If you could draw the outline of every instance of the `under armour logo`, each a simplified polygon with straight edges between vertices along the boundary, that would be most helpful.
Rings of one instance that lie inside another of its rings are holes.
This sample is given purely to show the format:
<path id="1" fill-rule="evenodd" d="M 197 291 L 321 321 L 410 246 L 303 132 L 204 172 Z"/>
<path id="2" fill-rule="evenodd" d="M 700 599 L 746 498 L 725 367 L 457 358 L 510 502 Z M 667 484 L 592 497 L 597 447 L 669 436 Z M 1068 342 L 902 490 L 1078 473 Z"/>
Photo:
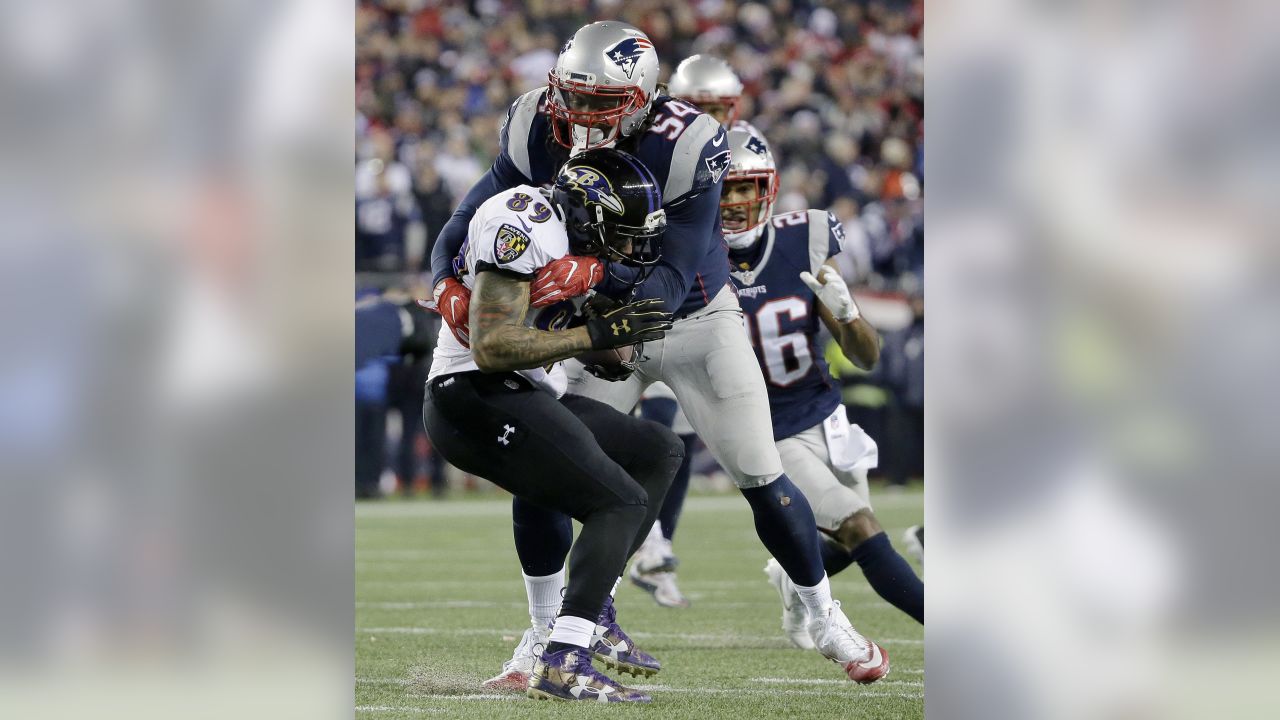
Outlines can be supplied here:
<path id="1" fill-rule="evenodd" d="M 629 322 L 627 319 L 623 319 L 620 326 L 618 323 L 612 323 L 611 326 L 614 335 L 617 336 L 623 332 L 628 333 L 632 332 L 629 326 Z"/>
<path id="2" fill-rule="evenodd" d="M 505 446 L 510 444 L 508 437 L 517 429 L 508 424 L 504 424 L 504 434 L 496 439 Z"/>

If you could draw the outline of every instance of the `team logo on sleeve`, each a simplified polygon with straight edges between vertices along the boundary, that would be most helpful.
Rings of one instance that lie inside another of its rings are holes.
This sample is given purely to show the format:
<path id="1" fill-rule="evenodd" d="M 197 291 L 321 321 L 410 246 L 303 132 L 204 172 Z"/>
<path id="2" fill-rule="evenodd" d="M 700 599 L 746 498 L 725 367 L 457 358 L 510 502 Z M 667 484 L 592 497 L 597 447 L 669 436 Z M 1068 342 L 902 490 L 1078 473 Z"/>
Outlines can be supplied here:
<path id="1" fill-rule="evenodd" d="M 729 166 L 731 159 L 731 151 L 727 149 L 711 157 L 705 159 L 706 166 L 711 174 L 714 182 L 718 182 Z"/>
<path id="2" fill-rule="evenodd" d="M 625 215 L 625 208 L 620 198 L 615 194 L 611 185 L 607 178 L 596 169 L 585 166 L 580 166 L 564 170 L 558 182 L 566 184 L 570 191 L 582 197 L 586 205 L 599 205 L 618 215 Z"/>
<path id="3" fill-rule="evenodd" d="M 629 37 L 619 42 L 606 50 L 607 57 L 624 72 L 628 79 L 632 78 L 637 63 L 644 51 L 653 47 L 650 41 L 643 37 Z"/>
<path id="4" fill-rule="evenodd" d="M 525 252 L 531 242 L 529 236 L 515 226 L 503 223 L 496 234 L 494 250 L 496 261 L 501 264 L 511 263 Z"/>

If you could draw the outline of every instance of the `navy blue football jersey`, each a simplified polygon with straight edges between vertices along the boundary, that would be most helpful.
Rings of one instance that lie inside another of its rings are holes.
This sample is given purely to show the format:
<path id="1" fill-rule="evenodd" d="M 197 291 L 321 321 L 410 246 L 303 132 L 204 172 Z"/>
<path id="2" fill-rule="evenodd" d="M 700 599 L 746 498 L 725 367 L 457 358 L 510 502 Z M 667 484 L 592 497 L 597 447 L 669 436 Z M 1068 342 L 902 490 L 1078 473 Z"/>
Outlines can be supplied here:
<path id="1" fill-rule="evenodd" d="M 820 327 L 816 296 L 798 276 L 806 271 L 816 274 L 826 259 L 841 251 L 844 229 L 835 217 L 823 210 L 806 210 L 774 216 L 765 231 L 760 258 L 752 269 L 732 268 L 731 277 L 744 313 L 744 321 L 763 373 L 768 391 L 775 441 L 789 437 L 821 423 L 841 402 L 840 387 L 831 377 L 821 349 L 816 342 Z"/>
<path id="2" fill-rule="evenodd" d="M 649 121 L 638 132 L 619 141 L 617 147 L 637 157 L 653 173 L 663 190 L 663 207 L 667 212 L 667 228 L 662 241 L 662 260 L 636 292 L 636 298 L 663 298 L 668 310 L 683 316 L 706 305 L 728 282 L 727 250 L 721 238 L 719 208 L 722 180 L 731 158 L 726 133 L 714 119 L 684 102 L 661 95 L 652 105 Z M 559 168 L 568 159 L 569 151 L 554 141 L 546 106 L 546 87 L 524 94 L 512 104 L 500 133 L 501 152 L 488 173 L 475 185 L 440 235 L 431 258 L 437 281 L 445 275 L 465 236 L 467 222 L 481 202 L 501 190 L 521 184 L 548 186 Z M 637 272 L 632 268 L 618 267 L 594 289 L 607 295 L 620 295 Z"/>

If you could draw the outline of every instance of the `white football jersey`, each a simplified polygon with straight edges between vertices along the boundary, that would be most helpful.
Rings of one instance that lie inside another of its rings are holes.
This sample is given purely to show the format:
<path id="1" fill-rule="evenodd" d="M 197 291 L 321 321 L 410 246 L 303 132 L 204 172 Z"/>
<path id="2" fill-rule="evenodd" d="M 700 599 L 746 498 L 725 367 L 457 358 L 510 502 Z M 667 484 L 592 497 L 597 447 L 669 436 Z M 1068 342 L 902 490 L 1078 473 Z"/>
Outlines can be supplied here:
<path id="1" fill-rule="evenodd" d="M 481 205 L 469 224 L 467 237 L 455 262 L 455 272 L 468 289 L 473 289 L 477 271 L 493 271 L 531 280 L 542 267 L 568 253 L 568 241 L 564 225 L 556 216 L 549 201 L 533 186 L 519 185 L 496 194 Z M 446 324 L 442 324 L 428 379 L 478 369 L 470 349 L 458 342 Z M 566 387 L 565 376 L 559 362 L 550 367 L 517 371 L 560 398 Z M 524 320 L 527 326 L 533 327 L 540 311 L 531 309 Z"/>

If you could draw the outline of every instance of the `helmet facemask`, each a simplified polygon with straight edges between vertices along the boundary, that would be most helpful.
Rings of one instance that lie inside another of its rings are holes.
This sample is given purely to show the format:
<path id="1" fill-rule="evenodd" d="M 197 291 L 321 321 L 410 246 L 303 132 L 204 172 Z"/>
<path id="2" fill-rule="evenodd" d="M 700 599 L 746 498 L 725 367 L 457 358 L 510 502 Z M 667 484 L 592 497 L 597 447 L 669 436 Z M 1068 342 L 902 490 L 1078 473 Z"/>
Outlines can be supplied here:
<path id="1" fill-rule="evenodd" d="M 563 146 L 579 151 L 612 146 L 622 137 L 624 120 L 647 109 L 649 99 L 639 86 L 607 86 L 594 84 L 590 75 L 582 75 L 581 79 L 573 79 L 579 73 L 569 73 L 570 79 L 563 79 L 553 70 L 549 75 L 548 110 L 550 114 L 554 140 Z"/>
<path id="2" fill-rule="evenodd" d="M 778 190 L 777 172 L 773 169 L 759 169 L 750 171 L 731 172 L 725 178 L 720 205 L 722 231 L 726 242 L 732 249 L 743 249 L 753 244 L 759 237 L 772 214 L 772 209 Z"/>

